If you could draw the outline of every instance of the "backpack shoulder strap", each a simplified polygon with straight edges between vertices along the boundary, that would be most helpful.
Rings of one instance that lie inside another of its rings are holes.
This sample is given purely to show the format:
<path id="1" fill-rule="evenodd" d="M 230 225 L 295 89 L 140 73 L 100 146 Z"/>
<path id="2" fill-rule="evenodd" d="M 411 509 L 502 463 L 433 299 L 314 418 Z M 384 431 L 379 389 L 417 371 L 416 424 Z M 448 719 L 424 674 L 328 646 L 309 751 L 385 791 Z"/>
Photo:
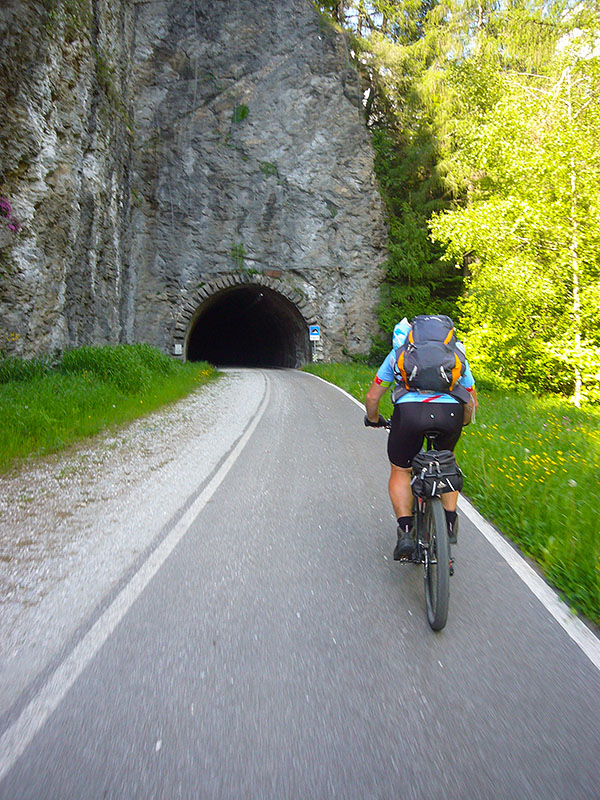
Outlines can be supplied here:
<path id="1" fill-rule="evenodd" d="M 405 387 L 404 392 L 409 391 L 409 387 L 406 372 L 404 365 L 405 351 L 404 345 L 394 351 L 394 362 L 393 369 L 396 380 L 399 385 Z"/>

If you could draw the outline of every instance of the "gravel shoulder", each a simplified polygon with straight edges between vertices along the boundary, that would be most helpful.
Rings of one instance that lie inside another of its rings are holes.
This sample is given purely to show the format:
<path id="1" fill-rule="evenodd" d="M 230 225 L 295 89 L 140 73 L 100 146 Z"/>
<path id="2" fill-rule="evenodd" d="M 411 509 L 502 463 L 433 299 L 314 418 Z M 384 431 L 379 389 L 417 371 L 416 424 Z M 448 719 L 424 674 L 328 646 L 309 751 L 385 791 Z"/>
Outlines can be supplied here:
<path id="1" fill-rule="evenodd" d="M 241 434 L 259 406 L 265 390 L 266 377 L 258 371 L 230 370 L 218 380 L 179 402 L 122 427 L 105 432 L 62 453 L 31 462 L 17 472 L 0 477 L 0 715 L 6 712 L 23 690 L 58 653 L 110 593 L 136 561 L 174 521 Z"/>

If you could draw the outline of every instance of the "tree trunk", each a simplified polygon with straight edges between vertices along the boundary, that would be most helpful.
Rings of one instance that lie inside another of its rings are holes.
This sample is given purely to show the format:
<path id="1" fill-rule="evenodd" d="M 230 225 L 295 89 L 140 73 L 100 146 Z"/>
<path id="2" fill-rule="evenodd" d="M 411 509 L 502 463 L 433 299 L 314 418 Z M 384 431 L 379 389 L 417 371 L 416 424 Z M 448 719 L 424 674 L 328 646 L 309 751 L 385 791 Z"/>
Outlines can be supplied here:
<path id="1" fill-rule="evenodd" d="M 345 7 L 346 3 L 345 0 L 338 0 L 335 5 L 334 10 L 333 16 L 340 25 L 345 25 L 346 20 L 345 15 Z"/>
<path id="2" fill-rule="evenodd" d="M 571 197 L 570 220 L 570 261 L 572 284 L 572 309 L 574 332 L 575 370 L 575 384 L 573 398 L 573 403 L 577 408 L 581 407 L 582 383 L 582 376 L 579 361 L 581 354 L 581 315 L 580 282 L 579 250 L 577 212 L 577 183 L 575 161 L 571 156 L 570 165 L 570 185 Z M 571 73 L 570 68 L 567 72 L 568 102 L 568 114 L 569 126 L 572 131 L 573 115 L 571 97 Z"/>

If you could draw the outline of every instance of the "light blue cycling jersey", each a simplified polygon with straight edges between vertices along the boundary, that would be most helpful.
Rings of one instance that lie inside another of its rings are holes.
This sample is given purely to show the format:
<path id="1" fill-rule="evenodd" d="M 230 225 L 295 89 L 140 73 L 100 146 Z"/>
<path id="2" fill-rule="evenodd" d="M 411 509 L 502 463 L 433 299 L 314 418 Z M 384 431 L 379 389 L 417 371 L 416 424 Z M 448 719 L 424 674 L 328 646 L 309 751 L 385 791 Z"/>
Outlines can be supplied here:
<path id="1" fill-rule="evenodd" d="M 411 402 L 459 403 L 460 401 L 450 394 L 421 391 L 409 391 L 396 400 L 396 404 Z M 394 371 L 394 367 L 396 362 L 395 349 L 392 349 L 377 372 L 376 381 L 379 385 L 390 386 L 397 382 Z M 399 323 L 394 332 L 394 347 L 398 349 L 404 342 L 411 326 Z M 469 364 L 465 360 L 465 373 L 461 377 L 458 382 L 468 390 L 472 389 L 474 385 L 474 379 Z"/>

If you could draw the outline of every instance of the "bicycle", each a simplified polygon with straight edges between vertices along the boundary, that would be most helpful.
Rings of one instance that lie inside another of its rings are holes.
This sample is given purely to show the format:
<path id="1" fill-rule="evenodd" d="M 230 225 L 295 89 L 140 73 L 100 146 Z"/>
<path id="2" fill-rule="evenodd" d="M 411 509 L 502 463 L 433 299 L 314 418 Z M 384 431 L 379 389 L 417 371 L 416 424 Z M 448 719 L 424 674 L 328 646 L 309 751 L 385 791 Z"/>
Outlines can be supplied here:
<path id="1" fill-rule="evenodd" d="M 413 561 L 423 564 L 427 617 L 430 627 L 435 631 L 439 631 L 446 625 L 449 603 L 450 576 L 454 574 L 454 561 L 452 557 L 447 525 L 441 495 L 446 491 L 452 491 L 462 489 L 462 476 L 451 451 L 439 451 L 434 448 L 437 431 L 425 431 L 427 450 L 415 458 L 417 465 L 413 464 L 413 477 L 412 484 L 414 500 L 415 555 Z"/>
<path id="2" fill-rule="evenodd" d="M 450 576 L 454 574 L 454 561 L 452 557 L 447 525 L 441 495 L 446 492 L 460 490 L 462 486 L 462 474 L 451 451 L 437 451 L 434 446 L 438 431 L 428 429 L 425 433 L 426 448 L 413 459 L 413 476 L 411 484 L 414 498 L 413 510 L 415 549 L 413 557 L 403 561 L 423 565 L 427 617 L 430 627 L 435 631 L 443 630 L 448 617 Z"/>

